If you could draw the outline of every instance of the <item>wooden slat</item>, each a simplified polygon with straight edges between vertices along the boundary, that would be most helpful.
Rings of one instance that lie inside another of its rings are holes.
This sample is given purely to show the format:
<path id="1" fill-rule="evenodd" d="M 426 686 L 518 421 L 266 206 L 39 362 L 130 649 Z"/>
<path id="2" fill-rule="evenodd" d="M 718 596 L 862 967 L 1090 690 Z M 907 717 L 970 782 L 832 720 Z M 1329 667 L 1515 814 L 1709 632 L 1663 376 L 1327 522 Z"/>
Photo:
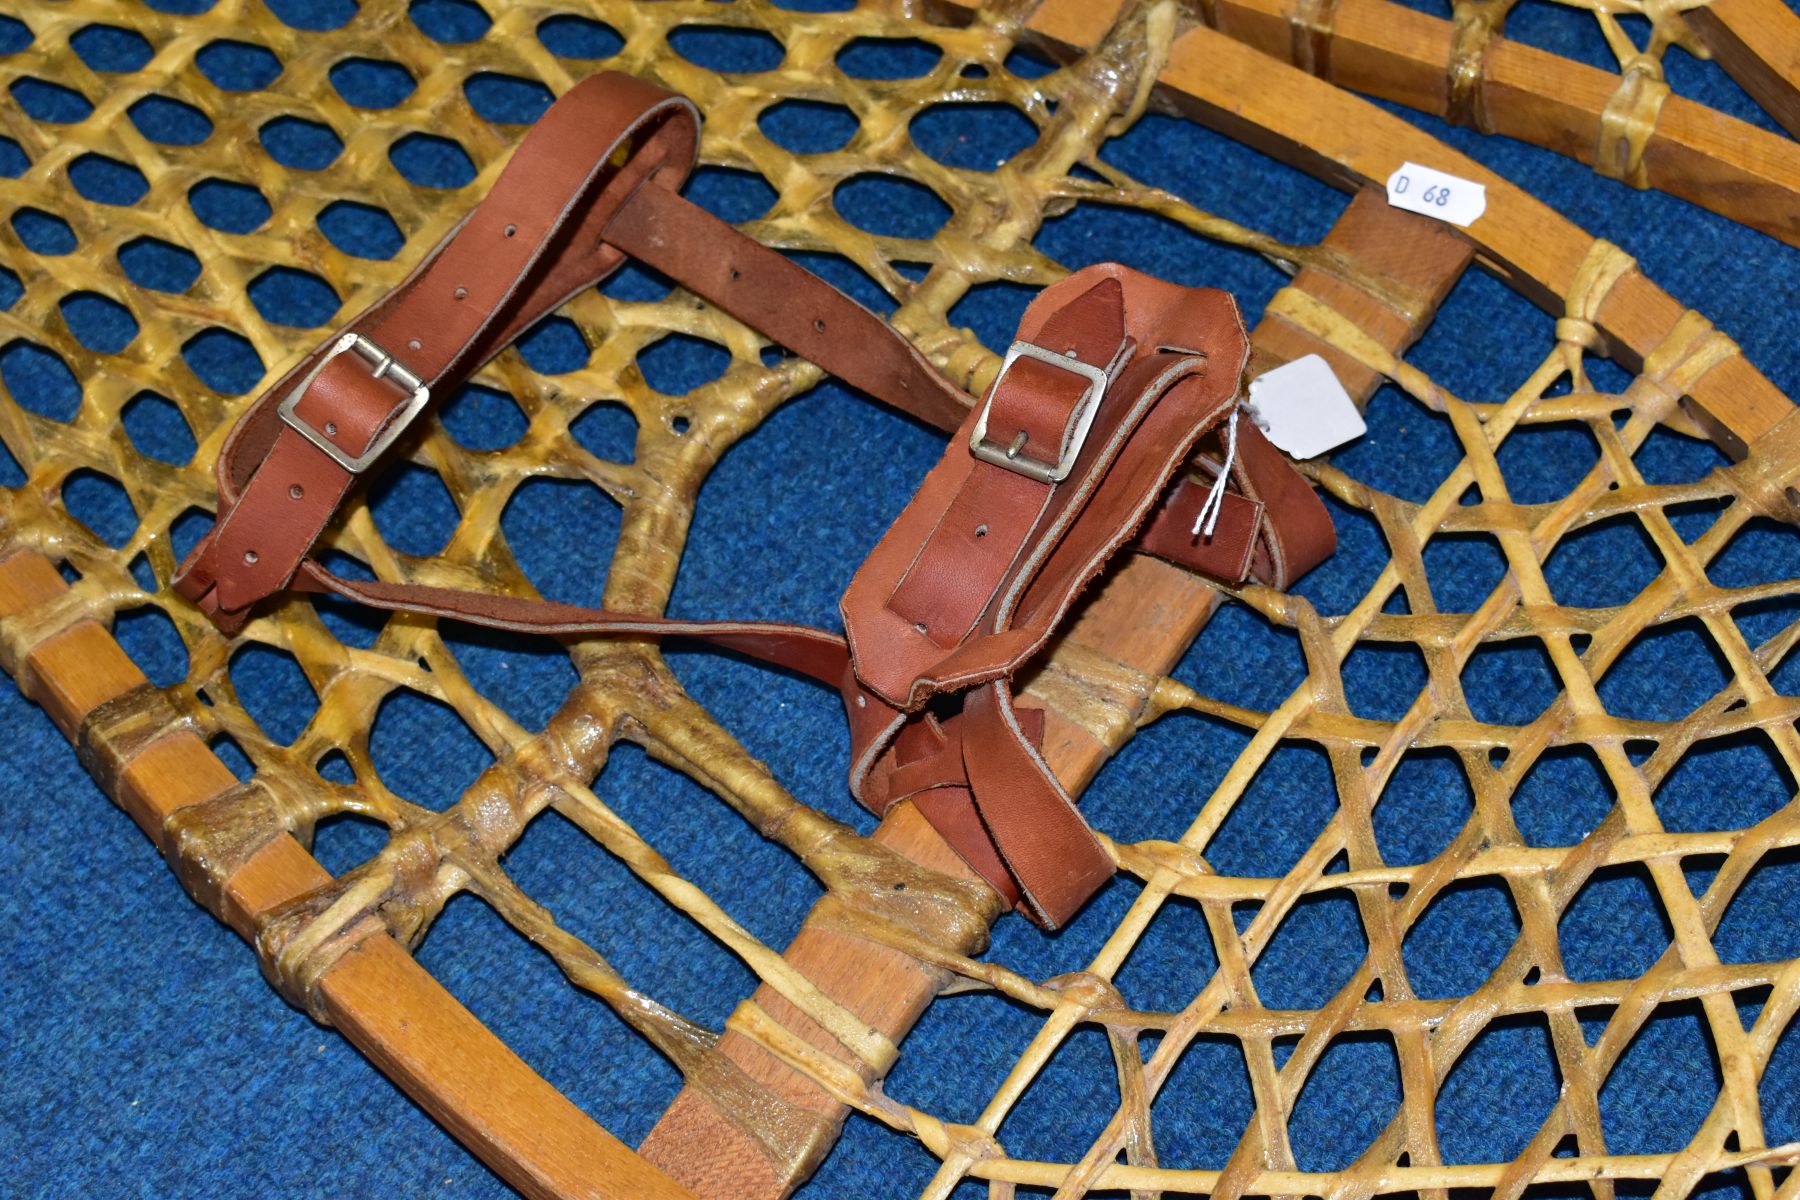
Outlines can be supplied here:
<path id="1" fill-rule="evenodd" d="M 1381 184 L 1406 161 L 1419 161 L 1485 185 L 1488 208 L 1467 230 L 1482 263 L 1554 315 L 1563 315 L 1563 302 L 1595 240 L 1554 210 L 1479 163 L 1460 154 L 1403 121 L 1298 70 L 1285 67 L 1211 29 L 1196 26 L 1177 39 L 1161 79 L 1167 101 L 1184 114 L 1343 188 Z M 1699 378 L 1690 389 L 1691 406 L 1736 457 L 1792 409 L 1792 403 L 1742 356 L 1734 356 Z M 1614 285 L 1596 323 L 1610 340 L 1613 357 L 1632 370 L 1669 335 L 1686 309 L 1634 268 Z M 1031 21 L 1032 30 L 1069 47 L 1099 35 L 1111 0 L 1056 0 L 1041 7 Z"/>
<path id="2" fill-rule="evenodd" d="M 690 1195 L 591 1120 L 504 1045 L 389 936 L 365 939 L 321 978 L 320 989 L 334 1025 L 437 1120 L 527 1196 L 540 1200 L 580 1197 L 595 1200 L 682 1200 Z"/>
<path id="3" fill-rule="evenodd" d="M 319 986 L 334 1022 L 358 1048 L 513 1185 L 531 1197 L 590 1197 L 596 1200 L 687 1200 L 690 1195 L 587 1117 L 508 1049 L 387 935 L 378 933 L 323 974 Z M 149 682 L 100 623 L 82 620 L 40 642 L 25 660 L 36 699 L 73 743 L 93 709 Z M 166 817 L 185 807 L 213 799 L 238 783 L 230 771 L 192 731 L 180 730 L 149 744 L 126 764 L 113 797 L 160 847 Z M 224 920 L 249 940 L 260 916 L 332 879 L 293 837 L 282 833 L 226 881 Z M 32 550 L 0 559 L 0 618 L 17 617 L 58 600 L 68 589 L 52 563 Z"/>
<path id="4" fill-rule="evenodd" d="M 1800 16 L 1781 0 L 1712 0 L 1709 5 L 1688 11 L 1684 16 L 1723 67 L 1775 120 L 1796 137 L 1800 137 Z"/>
<path id="5" fill-rule="evenodd" d="M 33 699 L 43 706 L 66 737 L 73 741 L 78 733 L 81 720 L 96 707 L 119 696 L 146 681 L 141 672 L 102 626 L 93 621 L 79 621 L 40 643 L 27 660 L 39 684 Z"/>
<path id="6" fill-rule="evenodd" d="M 1800 147 L 1790 140 L 1673 94 L 1664 102 L 1643 157 L 1649 185 L 1685 199 L 1800 247 Z M 1442 117 L 1448 110 L 1447 70 L 1455 33 L 1451 22 L 1387 0 L 1340 0 L 1333 6 L 1324 73 L 1332 83 Z M 1483 88 L 1492 130 L 1593 165 L 1602 115 L 1620 82 L 1618 75 L 1498 36 L 1486 53 Z M 1737 0 L 1737 31 L 1765 39 L 1726 57 L 1742 69 L 1761 63 L 1771 77 L 1761 86 L 1775 102 L 1770 111 L 1793 113 L 1796 55 L 1800 55 L 1800 22 L 1776 0 Z M 1290 25 L 1291 0 L 1215 0 L 1217 29 L 1287 64 L 1308 45 Z"/>
<path id="7" fill-rule="evenodd" d="M 15 617 L 54 600 L 68 589 L 52 562 L 38 554 L 17 553 L 0 559 L 0 619 Z"/>
<path id="8" fill-rule="evenodd" d="M 179 730 L 150 744 L 123 766 L 115 800 L 161 849 L 167 819 L 180 809 L 211 799 L 237 783 L 230 769 L 191 730 Z"/>
<path id="9" fill-rule="evenodd" d="M 1082 790 L 1116 749 L 1149 699 L 1149 687 L 1171 669 L 1218 606 L 1218 593 L 1188 573 L 1155 559 L 1133 556 L 1112 573 L 1051 658 L 1078 672 L 1089 654 L 1144 674 L 1148 686 L 1124 698 L 1113 692 L 1107 712 L 1085 714 L 1097 729 L 1050 706 L 1045 741 L 1045 757 L 1072 794 Z M 639 1150 L 705 1200 L 768 1200 L 785 1195 L 801 1180 L 779 1155 L 766 1152 L 739 1112 L 729 1114 L 709 1095 L 693 1087 L 684 1089 Z M 1395 210 L 1370 192 L 1354 199 L 1325 240 L 1355 270 L 1384 281 L 1389 295 L 1405 296 L 1407 311 L 1427 319 L 1470 261 L 1471 247 L 1441 223 Z M 896 1042 L 903 1038 L 944 981 L 938 973 L 903 955 L 835 930 L 814 916 L 790 946 L 785 956 L 821 989 Z M 1403 349 L 1422 332 L 1423 320 L 1399 313 L 1382 299 L 1334 274 L 1308 269 L 1291 284 L 1331 304 L 1391 349 Z M 790 1070 L 748 1039 L 728 1031 L 716 1049 L 770 1093 L 831 1123 L 843 1118 L 843 1107 L 810 1080 Z M 1317 352 L 1329 357 L 1356 398 L 1366 402 L 1381 378 L 1277 316 L 1260 323 L 1252 338 L 1265 364 Z M 875 838 L 962 879 L 976 878 L 907 803 L 884 819 Z M 754 1001 L 814 1045 L 851 1061 L 827 1034 L 765 986 Z"/>

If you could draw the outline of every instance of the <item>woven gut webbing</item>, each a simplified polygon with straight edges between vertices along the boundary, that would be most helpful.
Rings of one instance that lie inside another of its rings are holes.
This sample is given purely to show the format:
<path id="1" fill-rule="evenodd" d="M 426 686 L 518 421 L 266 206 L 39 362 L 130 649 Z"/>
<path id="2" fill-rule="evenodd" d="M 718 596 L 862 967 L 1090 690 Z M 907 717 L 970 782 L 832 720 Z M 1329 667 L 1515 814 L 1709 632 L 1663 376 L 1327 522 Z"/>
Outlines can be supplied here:
<path id="1" fill-rule="evenodd" d="M 0 317 L 0 438 L 19 467 L 0 496 L 4 548 L 42 551 L 75 579 L 65 601 L 0 624 L 0 664 L 89 617 L 112 625 L 169 686 L 93 716 L 86 758 L 103 781 L 149 722 L 186 725 L 256 769 L 230 804 L 190 812 L 170 831 L 197 894 L 281 829 L 309 838 L 341 879 L 264 930 L 268 969 L 300 1001 L 337 937 L 372 919 L 424 948 L 484 1016 L 574 1054 L 596 1116 L 621 1128 L 650 1102 L 622 1071 L 667 1060 L 717 1095 L 747 1094 L 704 1053 L 726 1022 L 790 1053 L 858 1109 L 851 1136 L 887 1165 L 896 1192 L 1014 1186 L 1220 1196 L 1580 1189 L 1595 1196 L 1740 1185 L 1758 1199 L 1793 1191 L 1795 960 L 1794 531 L 1781 520 L 1797 464 L 1787 426 L 1732 465 L 1703 441 L 1678 399 L 1700 370 L 1740 352 L 1691 313 L 1633 376 L 1601 365 L 1595 319 L 1631 264 L 1600 245 L 1551 319 L 1519 307 L 1490 279 L 1466 280 L 1430 337 L 1479 347 L 1479 372 L 1439 342 L 1398 363 L 1326 307 L 1278 290 L 1267 312 L 1315 331 L 1394 381 L 1370 406 L 1371 439 L 1316 468 L 1347 547 L 1293 596 L 1251 587 L 1215 617 L 1173 679 L 1144 679 L 1091 653 L 1056 659 L 1027 688 L 1080 711 L 1122 755 L 1086 803 L 1123 875 L 1052 948 L 1019 923 L 979 962 L 992 900 L 899 862 L 864 837 L 808 746 L 758 738 L 733 702 L 743 678 L 633 644 L 576 644 L 565 661 L 408 617 L 372 624 L 302 599 L 225 639 L 165 587 L 210 505 L 222 436 L 254 387 L 383 290 L 456 221 L 543 99 L 604 64 L 658 78 L 706 111 L 700 188 L 747 231 L 860 288 L 970 391 L 988 384 L 1024 297 L 1090 256 L 1167 243 L 1251 297 L 1282 284 L 1273 266 L 1339 269 L 1235 186 L 1268 163 L 1144 108 L 1181 10 L 1132 9 L 1099 49 L 1054 71 L 1023 51 L 1009 11 L 954 29 L 875 11 L 800 13 L 762 4 L 499 4 L 474 41 L 436 42 L 401 6 L 368 4 L 340 30 L 298 30 L 248 1 L 181 16 L 96 0 L 9 7 L 32 34 L 0 71 L 74 89 L 92 111 L 63 123 L 0 107 L 24 163 L 0 183 L 18 297 Z M 580 538 L 609 605 L 662 612 L 684 572 L 826 620 L 843 579 L 739 577 L 717 547 L 762 526 L 729 520 L 742 476 L 825 480 L 842 462 L 793 450 L 786 422 L 879 444 L 922 474 L 942 442 L 820 395 L 788 405 L 820 377 L 717 310 L 645 276 L 573 300 L 546 341 L 501 355 L 327 536 L 327 549 L 390 579 L 517 592 L 573 586 L 543 573 L 534 545 Z M 784 969 L 776 950 L 823 886 L 847 925 L 920 956 L 959 981 L 904 1053 Z M 741 997 L 767 978 L 888 1084 L 807 1057 Z M 210 83 L 203 51 L 228 39 L 265 45 L 282 74 L 251 94 Z M 414 84 L 391 108 L 350 107 L 333 66 L 363 56 L 395 63 Z M 72 38 L 95 23 L 133 30 L 154 54 L 120 73 L 89 70 Z M 394 258 L 359 258 L 339 248 L 345 203 L 389 214 Z M 90 154 L 142 176 L 142 195 L 117 204 L 82 194 Z M 842 719 L 781 679 L 761 684 L 824 746 Z M 299 165 L 276 130 L 324 125 L 337 146 L 330 171 Z M 257 190 L 269 208 L 260 225 L 221 219 L 208 182 Z M 799 1156 L 819 1131 L 778 1110 L 758 1128 Z M 1148 185 L 1174 148 L 1218 163 L 1216 173 Z M 97 339 L 89 294 L 130 311 L 132 337 Z M 186 145 L 155 114 L 188 104 L 211 131 Z M 580 989 L 540 992 L 541 951 Z M 200 270 L 146 275 L 143 248 Z M 421 146 L 451 171 L 417 184 Z"/>

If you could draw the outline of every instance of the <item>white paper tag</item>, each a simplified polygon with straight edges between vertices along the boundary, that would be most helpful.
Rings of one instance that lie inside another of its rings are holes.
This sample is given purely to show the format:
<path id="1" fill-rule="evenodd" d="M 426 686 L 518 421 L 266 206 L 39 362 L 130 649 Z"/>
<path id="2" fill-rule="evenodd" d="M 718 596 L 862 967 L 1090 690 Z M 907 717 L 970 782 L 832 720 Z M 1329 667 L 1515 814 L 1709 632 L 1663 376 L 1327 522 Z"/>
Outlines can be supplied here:
<path id="1" fill-rule="evenodd" d="M 1309 354 L 1258 376 L 1249 383 L 1249 413 L 1271 442 L 1297 460 L 1310 459 L 1366 433 L 1365 420 L 1325 360 L 1317 354 Z"/>
<path id="2" fill-rule="evenodd" d="M 1387 197 L 1390 205 L 1466 227 L 1482 215 L 1486 206 L 1485 185 L 1407 161 L 1390 176 L 1387 182 Z"/>

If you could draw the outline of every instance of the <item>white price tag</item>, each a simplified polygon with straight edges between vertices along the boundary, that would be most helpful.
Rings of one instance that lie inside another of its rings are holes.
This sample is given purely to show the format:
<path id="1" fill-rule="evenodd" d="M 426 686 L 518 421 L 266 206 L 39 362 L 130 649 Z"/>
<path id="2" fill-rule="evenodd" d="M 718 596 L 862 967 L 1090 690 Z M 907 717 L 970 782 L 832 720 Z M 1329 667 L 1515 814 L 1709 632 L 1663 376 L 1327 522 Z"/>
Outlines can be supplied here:
<path id="1" fill-rule="evenodd" d="M 1392 174 L 1387 181 L 1387 197 L 1390 205 L 1466 227 L 1483 214 L 1486 204 L 1485 185 L 1408 161 Z"/>
<path id="2" fill-rule="evenodd" d="M 1271 370 L 1250 381 L 1248 408 L 1252 417 L 1271 442 L 1296 459 L 1310 459 L 1366 433 L 1365 420 L 1325 360 L 1317 354 L 1310 354 Z"/>

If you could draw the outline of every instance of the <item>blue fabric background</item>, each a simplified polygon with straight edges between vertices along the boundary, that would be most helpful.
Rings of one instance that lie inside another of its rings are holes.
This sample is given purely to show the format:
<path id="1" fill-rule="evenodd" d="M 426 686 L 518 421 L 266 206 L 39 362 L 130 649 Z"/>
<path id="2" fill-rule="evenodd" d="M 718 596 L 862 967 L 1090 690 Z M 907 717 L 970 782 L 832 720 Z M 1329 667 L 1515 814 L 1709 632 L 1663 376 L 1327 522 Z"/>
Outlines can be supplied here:
<path id="1" fill-rule="evenodd" d="M 133 825 L 94 788 L 48 720 L 7 686 L 0 695 L 8 748 L 0 765 L 0 1074 L 0 1177 L 9 1195 L 506 1195 L 506 1188 L 336 1037 L 283 1004 L 260 978 L 252 953 L 188 899 Z M 724 461 L 706 486 L 673 608 L 678 614 L 790 618 L 828 624 L 850 573 L 941 449 L 939 436 L 828 384 L 791 404 Z M 1722 325 L 1783 391 L 1800 394 L 1791 312 L 1800 284 L 1800 253 L 1666 196 L 1632 191 L 1551 154 L 1409 117 L 1636 255 L 1654 280 Z M 474 899 L 454 900 L 420 952 L 421 961 L 551 1081 L 628 1142 L 640 1140 L 680 1084 L 676 1074 Z M 734 959 L 678 923 L 560 817 L 535 824 L 506 863 L 522 885 L 657 997 L 716 1028 L 753 980 Z M 692 784 L 623 748 L 596 788 L 665 853 L 766 940 L 785 942 L 819 891 L 811 879 Z M 1338 193 L 1194 126 L 1152 115 L 1105 150 L 1109 162 L 1208 208 L 1294 240 L 1322 237 L 1343 203 Z M 868 830 L 844 790 L 841 721 L 834 697 L 734 661 L 675 651 L 681 677 L 805 801 Z M 1500 1022 L 1470 1052 L 1442 1093 L 1438 1129 L 1448 1161 L 1493 1161 L 1517 1154 L 1556 1097 L 1556 1077 L 1541 1025 Z M 1174 837 L 1244 743 L 1238 730 L 1176 717 L 1148 731 L 1102 774 L 1085 803 L 1093 821 L 1117 837 Z M 1644 1032 L 1601 1096 L 1610 1147 L 1626 1154 L 1679 1148 L 1711 1104 L 1712 1053 L 1693 1006 L 1672 1006 Z M 971 1120 L 1037 1025 L 1033 1013 L 985 995 L 938 1003 L 910 1039 L 889 1091 L 951 1120 Z M 1140 215 L 1091 207 L 1048 222 L 1037 244 L 1070 267 L 1112 258 L 1184 282 L 1233 288 L 1252 320 L 1282 280 L 1267 264 Z M 1549 322 L 1484 275 L 1462 284 L 1413 358 L 1463 396 L 1499 399 L 1548 347 Z M 1302 1168 L 1347 1164 L 1393 1113 L 1399 1085 L 1390 1049 L 1351 1037 L 1329 1051 L 1300 1100 L 1291 1131 Z M 1289 867 L 1332 810 L 1323 756 L 1299 746 L 1283 749 L 1208 851 L 1220 871 L 1271 875 Z M 539 586 L 561 598 L 596 598 L 617 526 L 612 509 L 547 482 L 523 490 L 506 515 L 507 532 Z M 1165 1165 L 1221 1166 L 1252 1110 L 1236 1047 L 1205 1038 L 1192 1047 L 1154 1110 Z M 1421 996 L 1454 996 L 1479 984 L 1517 933 L 1504 888 L 1490 882 L 1453 890 L 1406 942 L 1407 973 Z M 1111 1111 L 1112 1070 L 1101 1035 L 1076 1035 L 1001 1132 L 1015 1155 L 1076 1156 Z M 1656 798 L 1670 828 L 1739 828 L 1787 802 L 1794 788 L 1750 741 L 1728 741 L 1692 755 Z M 1561 927 L 1569 974 L 1585 980 L 1634 976 L 1667 946 L 1666 925 L 1639 876 L 1623 872 L 1588 888 Z M 383 709 L 373 740 L 388 786 L 423 803 L 446 805 L 487 761 L 486 751 L 442 709 L 402 696 Z M 1319 1006 L 1364 954 L 1353 904 L 1326 896 L 1299 906 L 1254 973 L 1270 1007 Z M 1238 608 L 1225 609 L 1176 673 L 1212 695 L 1263 708 L 1279 702 L 1304 673 L 1294 641 Z M 1412 500 L 1424 497 L 1459 457 L 1447 424 L 1388 390 L 1371 406 L 1371 435 L 1338 459 L 1357 477 Z M 1468 813 L 1467 786 L 1451 761 L 1426 755 L 1403 765 L 1378 810 L 1377 835 L 1390 862 L 1421 862 L 1446 845 Z M 1683 629 L 1645 640 L 1603 684 L 1615 712 L 1675 718 L 1716 686 L 1718 668 L 1698 637 Z M 526 722 L 541 725 L 574 675 L 557 648 L 448 628 L 472 679 Z M 856 1119 L 805 1197 L 913 1195 L 936 1160 L 884 1128 Z M 1549 563 L 1550 584 L 1567 604 L 1606 604 L 1636 593 L 1658 566 L 1628 522 L 1575 539 Z M 1215 966 L 1197 910 L 1169 907 L 1119 978 L 1139 1005 L 1180 1007 Z M 1578 841 L 1611 802 L 1589 759 L 1550 756 L 1515 799 L 1520 828 L 1538 845 Z M 1790 896 L 1800 874 L 1790 857 L 1770 861 L 1738 898 L 1717 940 L 1730 962 L 1800 957 Z M 993 954 L 1039 978 L 1084 966 L 1136 891 L 1119 879 L 1057 938 L 1010 918 L 997 928 Z M 921 149 L 953 165 L 988 168 L 1030 142 L 1031 129 L 1007 111 L 937 109 L 913 126 Z M 1529 721 L 1555 693 L 1539 655 L 1508 649 L 1479 655 L 1465 678 L 1478 716 Z M 428 554 L 455 520 L 448 496 L 427 472 L 400 471 L 375 491 L 376 520 L 398 547 Z M 1594 460 L 1586 434 L 1548 429 L 1520 435 L 1501 456 L 1516 498 L 1559 497 Z M 256 650 L 233 661 L 233 678 L 270 736 L 291 740 L 317 703 L 289 660 Z M 1346 611 L 1378 572 L 1386 550 L 1370 521 L 1338 508 L 1342 551 L 1298 589 L 1327 613 Z M 931 197 L 892 180 L 865 179 L 838 192 L 845 216 L 872 229 L 926 236 L 948 215 Z M 1360 651 L 1345 670 L 1352 707 L 1376 718 L 1403 711 L 1424 680 L 1416 655 Z M 1447 538 L 1426 555 L 1446 611 L 1477 604 L 1502 569 L 1481 545 Z M 1800 576 L 1800 538 L 1758 525 L 1713 565 L 1718 583 Z M 338 302 L 317 280 L 292 272 L 262 277 L 251 293 L 267 317 L 307 325 L 329 322 Z M 443 412 L 453 436 L 473 447 L 505 445 L 523 426 L 506 397 L 470 388 Z M 1590 62 L 1608 61 L 1588 18 L 1531 2 L 1508 32 Z M 15 347 L 0 354 L 5 383 L 29 407 L 71 410 L 79 394 L 48 357 Z M 1769 1144 L 1800 1138 L 1800 1046 L 1788 1036 L 1762 1088 Z M 717 349 L 674 337 L 643 357 L 652 386 L 676 394 L 723 369 Z M 1031 292 L 995 284 L 974 290 L 952 316 L 1000 349 Z M 161 683 L 183 676 L 186 656 L 158 616 L 122 618 L 118 636 Z M 290 120 L 264 129 L 266 152 L 287 164 L 318 170 L 337 157 L 330 130 Z M 135 524 L 123 495 L 92 476 L 66 490 L 70 510 L 115 543 Z M 223 333 L 188 353 L 209 384 L 243 392 L 262 370 L 244 344 Z M 1659 433 L 1638 458 L 1652 480 L 1695 479 L 1723 460 L 1709 447 Z M 1672 52 L 1675 90 L 1773 128 L 1720 72 Z M 764 118 L 770 137 L 801 150 L 842 143 L 841 113 L 783 106 Z M 760 180 L 703 171 L 689 194 L 735 220 L 757 215 L 774 197 Z M 417 184 L 458 184 L 470 169 L 454 145 L 421 137 L 395 152 L 395 167 Z M 128 432 L 146 452 L 185 462 L 194 442 L 172 409 L 149 403 L 126 414 Z M 676 49 L 705 66 L 766 67 L 767 41 L 689 29 Z M 385 215 L 345 205 L 331 213 L 326 235 L 375 258 L 402 250 Z M 118 348 L 137 332 L 126 310 L 95 297 L 64 310 L 80 337 Z M 214 47 L 200 64 L 221 86 L 265 87 L 281 64 L 253 51 Z M 138 284 L 179 292 L 201 268 L 180 250 L 149 248 L 123 263 Z M 463 0 L 419 0 L 413 18 L 444 42 L 483 36 L 487 20 Z M 268 215 L 255 191 L 218 187 L 192 198 L 208 223 L 252 229 Z M 316 853 L 339 871 L 379 849 L 380 830 L 343 819 L 321 830 Z M 598 405 L 574 432 L 596 454 L 629 456 L 635 431 L 624 410 Z M 411 83 L 376 64 L 332 73 L 353 104 L 391 105 Z M 524 349 L 539 370 L 566 370 L 586 358 L 574 328 L 552 321 Z M 596 58 L 617 48 L 605 29 L 559 19 L 541 33 L 554 53 Z M 857 49 L 844 68 L 873 76 L 917 73 L 930 55 L 905 45 Z M 205 117 L 172 104 L 133 114 L 153 140 L 203 139 Z M 494 120 L 533 120 L 548 94 L 501 85 L 470 96 Z M 89 99 L 45 85 L 13 93 L 32 120 L 79 120 Z M 352 0 L 267 0 L 298 28 L 333 28 L 350 16 Z M 142 181 L 93 162 L 76 182 L 92 200 L 130 203 Z M 143 48 L 102 31 L 77 48 L 97 66 L 135 70 Z M 25 213 L 14 226 L 34 252 L 55 252 L 57 220 Z M 840 261 L 810 264 L 878 309 L 886 299 Z M 334 605 L 327 617 L 346 640 L 367 645 L 377 625 Z M 660 295 L 656 279 L 630 270 L 606 288 L 619 296 Z M 1755 642 L 1795 615 L 1782 609 L 1739 615 Z M 0 53 L 30 40 L 18 21 L 0 20 Z M 210 0 L 150 0 L 164 11 L 202 11 Z M 1712 512 L 1681 514 L 1683 536 L 1698 536 Z M 18 466 L 0 453 L 0 485 L 19 482 Z M 847 454 L 859 486 L 842 488 Z"/>

